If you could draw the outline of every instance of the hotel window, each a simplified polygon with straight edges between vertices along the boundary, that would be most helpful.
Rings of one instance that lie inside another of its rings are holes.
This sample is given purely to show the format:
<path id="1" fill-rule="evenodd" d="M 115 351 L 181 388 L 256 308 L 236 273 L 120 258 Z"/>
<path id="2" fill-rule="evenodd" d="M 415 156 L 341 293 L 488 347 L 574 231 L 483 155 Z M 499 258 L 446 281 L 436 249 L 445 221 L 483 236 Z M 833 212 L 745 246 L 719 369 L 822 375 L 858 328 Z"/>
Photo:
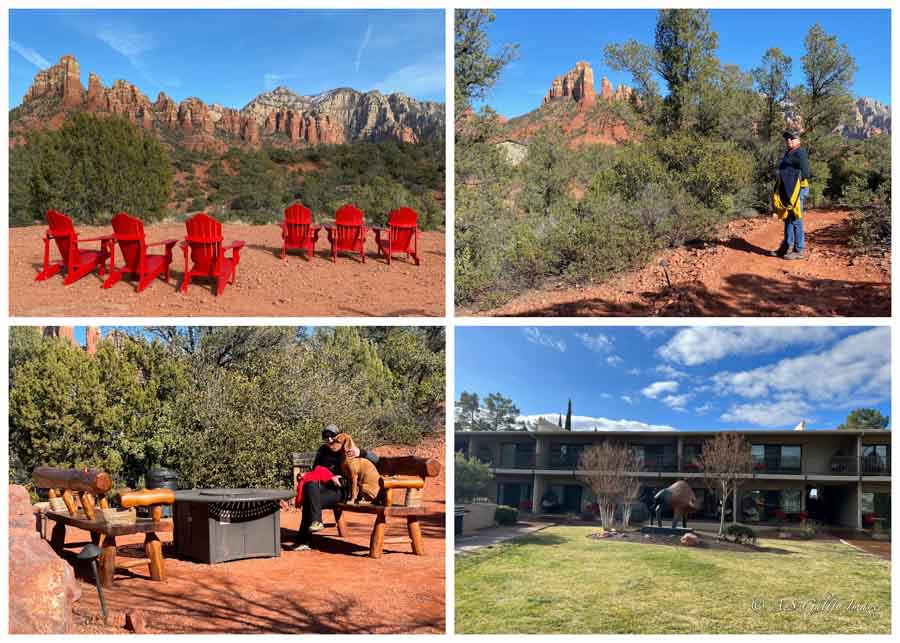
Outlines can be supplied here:
<path id="1" fill-rule="evenodd" d="M 801 510 L 801 491 L 799 490 L 785 490 L 781 492 L 781 510 L 787 513 L 799 513 Z"/>
<path id="2" fill-rule="evenodd" d="M 888 466 L 890 455 L 890 445 L 864 445 L 862 450 L 863 462 L 863 471 L 867 473 L 878 473 L 890 470 Z"/>
<path id="3" fill-rule="evenodd" d="M 682 467 L 689 471 L 699 470 L 698 459 L 702 454 L 702 444 L 684 444 L 682 452 Z"/>
<path id="4" fill-rule="evenodd" d="M 780 468 L 783 470 L 799 471 L 801 468 L 801 446 L 781 446 L 780 461 Z"/>
<path id="5" fill-rule="evenodd" d="M 751 457 L 754 470 L 765 469 L 765 445 L 753 444 L 751 447 Z"/>

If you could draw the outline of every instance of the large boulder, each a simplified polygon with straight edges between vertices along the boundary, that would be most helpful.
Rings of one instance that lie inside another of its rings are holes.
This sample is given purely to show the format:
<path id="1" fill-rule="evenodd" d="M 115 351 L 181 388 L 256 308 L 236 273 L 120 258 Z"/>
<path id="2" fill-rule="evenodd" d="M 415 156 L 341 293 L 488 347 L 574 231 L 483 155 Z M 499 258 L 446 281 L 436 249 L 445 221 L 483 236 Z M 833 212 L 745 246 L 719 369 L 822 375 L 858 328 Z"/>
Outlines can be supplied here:
<path id="1" fill-rule="evenodd" d="M 682 545 L 690 547 L 695 547 L 699 545 L 699 540 L 698 536 L 694 533 L 686 533 L 681 537 L 680 541 Z"/>
<path id="2" fill-rule="evenodd" d="M 37 532 L 27 490 L 19 485 L 9 485 L 10 522 L 9 542 L 9 633 L 14 634 L 69 634 L 73 628 L 72 607 L 81 595 L 73 570 L 69 564 L 55 553 L 47 542 L 41 538 Z"/>

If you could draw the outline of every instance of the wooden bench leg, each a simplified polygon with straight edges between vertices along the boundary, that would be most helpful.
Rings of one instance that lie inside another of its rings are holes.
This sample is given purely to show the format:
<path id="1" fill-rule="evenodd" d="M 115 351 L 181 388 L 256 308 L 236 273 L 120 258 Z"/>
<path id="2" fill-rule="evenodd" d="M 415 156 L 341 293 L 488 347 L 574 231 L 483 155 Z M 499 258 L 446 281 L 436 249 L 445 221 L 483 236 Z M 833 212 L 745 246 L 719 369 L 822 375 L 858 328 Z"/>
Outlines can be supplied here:
<path id="1" fill-rule="evenodd" d="M 60 555 L 63 553 L 65 541 L 66 529 L 65 525 L 59 522 L 55 522 L 51 535 L 51 546 L 56 553 Z"/>
<path id="2" fill-rule="evenodd" d="M 421 528 L 419 522 L 418 516 L 407 516 L 407 522 L 408 530 L 412 546 L 413 553 L 420 556 L 424 554 L 424 548 L 422 538 Z"/>
<path id="3" fill-rule="evenodd" d="M 152 580 L 157 581 L 165 581 L 165 568 L 164 559 L 162 551 L 162 544 L 155 533 L 150 532 L 145 535 L 145 549 L 146 555 L 149 560 L 149 572 Z"/>
<path id="4" fill-rule="evenodd" d="M 101 586 L 108 588 L 112 588 L 116 565 L 116 540 L 114 536 L 107 536 L 104 540 L 101 550 L 99 563 L 100 579 Z"/>
<path id="5" fill-rule="evenodd" d="M 383 553 L 384 540 L 386 525 L 386 517 L 382 514 L 377 514 L 370 541 L 370 557 L 375 558 L 380 558 Z"/>
<path id="6" fill-rule="evenodd" d="M 338 509 L 334 509 L 333 513 L 335 520 L 338 533 L 341 538 L 347 537 L 347 529 L 345 519 L 342 511 Z"/>

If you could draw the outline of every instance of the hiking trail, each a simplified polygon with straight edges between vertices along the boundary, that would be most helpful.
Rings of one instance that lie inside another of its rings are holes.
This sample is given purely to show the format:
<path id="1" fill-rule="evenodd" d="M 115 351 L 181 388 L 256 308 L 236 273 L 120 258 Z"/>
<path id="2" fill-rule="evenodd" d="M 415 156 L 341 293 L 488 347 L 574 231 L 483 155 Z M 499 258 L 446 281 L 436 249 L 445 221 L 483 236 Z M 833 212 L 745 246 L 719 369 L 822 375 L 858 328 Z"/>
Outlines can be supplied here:
<path id="1" fill-rule="evenodd" d="M 890 316 L 890 252 L 876 257 L 854 256 L 849 245 L 849 212 L 837 210 L 810 210 L 805 216 L 806 259 L 790 261 L 768 255 L 769 251 L 778 247 L 783 237 L 783 223 L 777 219 L 763 216 L 729 222 L 719 240 L 661 251 L 644 267 L 613 278 L 605 283 L 576 286 L 565 284 L 524 293 L 500 308 L 476 314 L 502 316 Z M 664 273 L 661 261 L 668 263 Z"/>

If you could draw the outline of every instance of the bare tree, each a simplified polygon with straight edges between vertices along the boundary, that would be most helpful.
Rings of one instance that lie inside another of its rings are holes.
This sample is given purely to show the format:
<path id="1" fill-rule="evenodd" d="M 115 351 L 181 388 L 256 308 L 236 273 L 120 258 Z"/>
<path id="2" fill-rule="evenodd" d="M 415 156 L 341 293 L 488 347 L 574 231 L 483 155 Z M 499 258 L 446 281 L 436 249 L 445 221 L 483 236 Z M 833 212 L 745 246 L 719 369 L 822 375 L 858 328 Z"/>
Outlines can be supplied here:
<path id="1" fill-rule="evenodd" d="M 636 476 L 630 475 L 626 475 L 623 486 L 622 500 L 623 504 L 622 517 L 623 528 L 629 526 L 631 514 L 632 504 L 639 498 L 641 487 L 641 480 Z M 635 468 L 629 467 L 629 470 L 633 471 L 636 470 L 636 465 L 632 460 L 631 464 L 635 464 Z"/>
<path id="2" fill-rule="evenodd" d="M 722 536 L 724 532 L 725 512 L 729 498 L 736 494 L 744 475 L 749 474 L 752 469 L 751 445 L 746 439 L 734 432 L 719 433 L 704 443 L 701 455 L 697 459 L 698 466 L 704 475 L 704 482 L 709 489 L 718 493 L 720 500 L 720 524 L 719 535 Z M 736 522 L 737 516 L 733 514 L 733 521 Z"/>
<path id="3" fill-rule="evenodd" d="M 616 504 L 623 494 L 631 457 L 626 447 L 606 442 L 602 444 L 585 449 L 581 456 L 579 464 L 579 476 L 590 489 L 596 498 L 599 508 L 601 520 L 604 528 L 608 529 L 613 527 Z"/>

